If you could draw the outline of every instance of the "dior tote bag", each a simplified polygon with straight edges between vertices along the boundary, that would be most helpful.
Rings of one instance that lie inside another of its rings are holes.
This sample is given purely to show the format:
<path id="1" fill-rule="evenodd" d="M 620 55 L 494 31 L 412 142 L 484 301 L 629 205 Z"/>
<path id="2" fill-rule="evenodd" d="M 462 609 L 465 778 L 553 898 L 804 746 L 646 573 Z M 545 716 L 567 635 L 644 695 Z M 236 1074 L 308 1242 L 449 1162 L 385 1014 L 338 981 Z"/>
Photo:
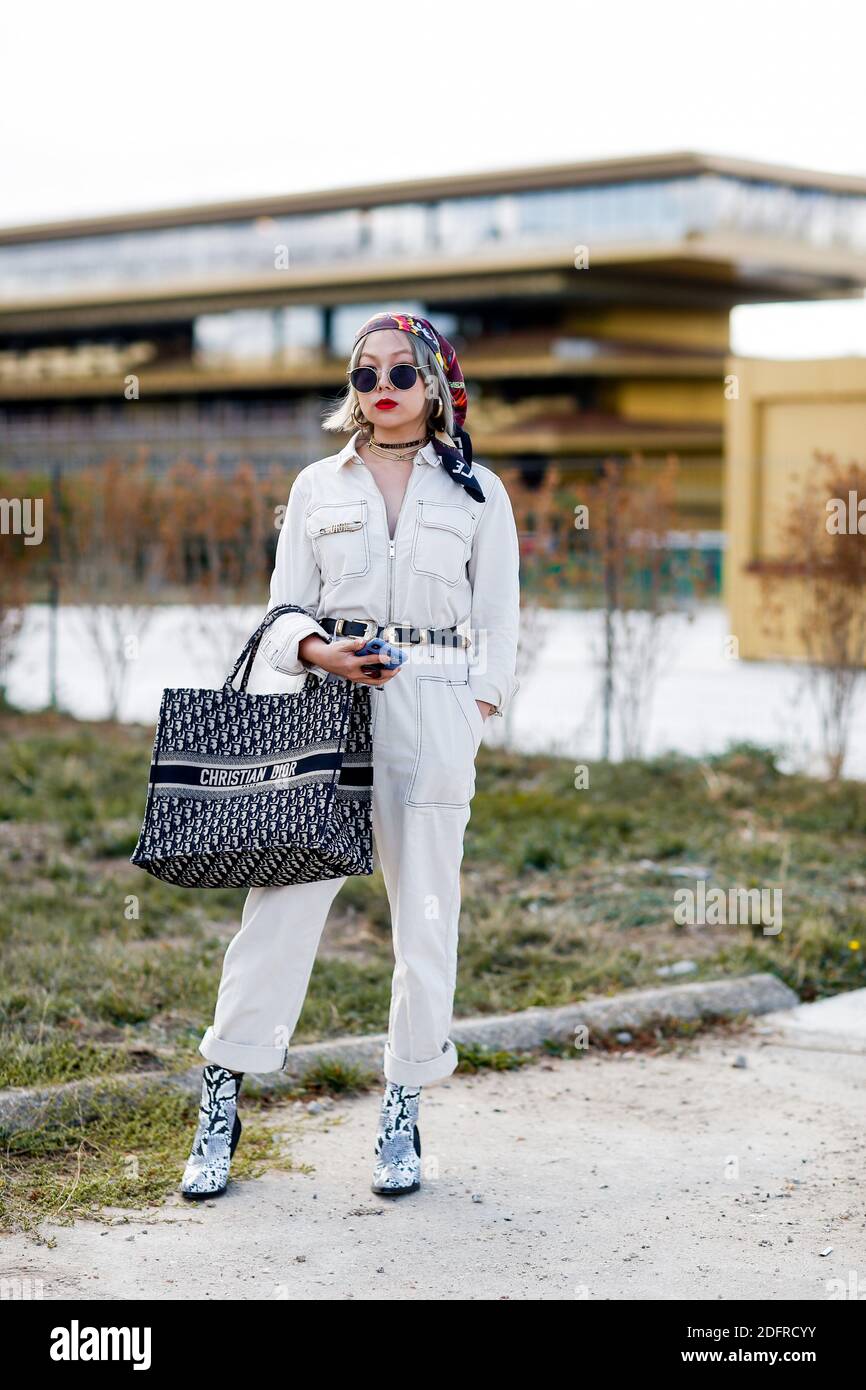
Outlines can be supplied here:
<path id="1" fill-rule="evenodd" d="M 321 680 L 311 672 L 297 693 L 251 694 L 246 688 L 263 632 L 282 612 L 306 612 L 296 604 L 274 606 L 246 643 L 222 689 L 164 689 L 154 741 L 143 826 L 130 861 L 161 880 L 188 887 L 280 886 L 372 872 L 372 756 L 370 688 L 340 677 Z M 246 660 L 239 690 L 233 683 Z"/>

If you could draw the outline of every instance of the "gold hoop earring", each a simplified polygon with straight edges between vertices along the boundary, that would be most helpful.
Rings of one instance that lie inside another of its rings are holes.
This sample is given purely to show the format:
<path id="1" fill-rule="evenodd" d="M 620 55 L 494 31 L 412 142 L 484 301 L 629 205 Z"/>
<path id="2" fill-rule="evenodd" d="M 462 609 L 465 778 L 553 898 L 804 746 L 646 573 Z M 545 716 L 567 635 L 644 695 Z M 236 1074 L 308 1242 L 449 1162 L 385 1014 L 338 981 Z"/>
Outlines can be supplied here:
<path id="1" fill-rule="evenodd" d="M 352 409 L 351 414 L 351 418 L 356 425 L 363 428 L 368 422 L 357 404 Z"/>

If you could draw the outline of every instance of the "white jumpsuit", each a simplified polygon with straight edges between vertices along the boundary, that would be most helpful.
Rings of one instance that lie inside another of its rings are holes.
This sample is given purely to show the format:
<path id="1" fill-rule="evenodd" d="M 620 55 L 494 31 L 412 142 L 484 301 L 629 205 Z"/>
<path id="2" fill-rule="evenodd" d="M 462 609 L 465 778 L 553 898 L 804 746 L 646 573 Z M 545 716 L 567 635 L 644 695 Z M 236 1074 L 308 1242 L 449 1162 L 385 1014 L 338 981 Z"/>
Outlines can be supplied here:
<path id="1" fill-rule="evenodd" d="M 285 614 L 266 631 L 247 686 L 251 693 L 278 693 L 329 673 L 298 656 L 298 642 L 311 633 L 332 637 L 315 619 L 333 617 L 436 628 L 456 626 L 473 638 L 469 650 L 419 643 L 401 648 L 409 656 L 398 674 L 380 689 L 371 688 L 373 751 L 372 834 L 390 905 L 395 963 L 383 1068 L 386 1079 L 409 1085 L 429 1084 L 452 1074 L 459 1058 L 449 1035 L 455 987 L 463 837 L 475 788 L 475 759 L 485 723 L 475 699 L 487 700 L 502 716 L 517 689 L 516 663 L 519 623 L 519 548 L 513 513 L 505 486 L 491 469 L 472 465 L 486 500 L 479 503 L 451 477 L 429 442 L 415 458 L 392 539 L 383 494 L 356 450 L 357 432 L 341 452 L 305 466 L 293 482 L 277 547 L 269 604 L 297 603 L 311 615 Z M 236 1071 L 259 1073 L 281 1069 L 303 1005 L 325 920 L 345 877 L 306 884 L 249 889 L 239 930 L 226 951 L 213 1025 L 206 1030 L 199 1049 L 204 1058 Z"/>

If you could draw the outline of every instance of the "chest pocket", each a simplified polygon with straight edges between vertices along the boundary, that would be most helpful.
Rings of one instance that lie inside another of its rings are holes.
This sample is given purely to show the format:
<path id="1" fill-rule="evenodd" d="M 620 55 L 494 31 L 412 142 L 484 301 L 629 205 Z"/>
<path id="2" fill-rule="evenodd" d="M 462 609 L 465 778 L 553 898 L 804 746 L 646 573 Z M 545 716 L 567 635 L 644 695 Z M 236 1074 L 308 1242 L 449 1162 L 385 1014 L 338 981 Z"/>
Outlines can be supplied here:
<path id="1" fill-rule="evenodd" d="M 462 578 L 469 555 L 469 546 L 474 526 L 474 515 L 466 508 L 459 505 L 420 500 L 418 504 L 417 516 L 411 556 L 411 566 L 417 573 L 435 577 L 448 584 L 456 584 Z"/>
<path id="2" fill-rule="evenodd" d="M 320 569 L 329 581 L 337 582 L 347 578 L 366 574 L 370 567 L 370 556 L 366 500 L 317 505 L 306 516 L 306 531 L 312 541 Z"/>

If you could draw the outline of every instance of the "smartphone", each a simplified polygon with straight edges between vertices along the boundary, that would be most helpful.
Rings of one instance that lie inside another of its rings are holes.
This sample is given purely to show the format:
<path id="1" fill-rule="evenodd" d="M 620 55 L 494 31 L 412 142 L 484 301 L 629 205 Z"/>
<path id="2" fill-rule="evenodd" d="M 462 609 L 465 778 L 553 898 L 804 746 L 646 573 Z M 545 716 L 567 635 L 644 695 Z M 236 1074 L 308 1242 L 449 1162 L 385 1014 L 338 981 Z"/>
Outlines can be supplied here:
<path id="1" fill-rule="evenodd" d="M 375 637 L 370 639 L 360 648 L 356 650 L 355 655 L 367 655 L 374 654 L 383 655 L 388 658 L 388 662 L 359 668 L 365 673 L 372 676 L 379 675 L 385 669 L 392 670 L 397 668 L 404 663 L 407 658 L 408 654 L 399 648 L 392 645 L 382 638 Z"/>

